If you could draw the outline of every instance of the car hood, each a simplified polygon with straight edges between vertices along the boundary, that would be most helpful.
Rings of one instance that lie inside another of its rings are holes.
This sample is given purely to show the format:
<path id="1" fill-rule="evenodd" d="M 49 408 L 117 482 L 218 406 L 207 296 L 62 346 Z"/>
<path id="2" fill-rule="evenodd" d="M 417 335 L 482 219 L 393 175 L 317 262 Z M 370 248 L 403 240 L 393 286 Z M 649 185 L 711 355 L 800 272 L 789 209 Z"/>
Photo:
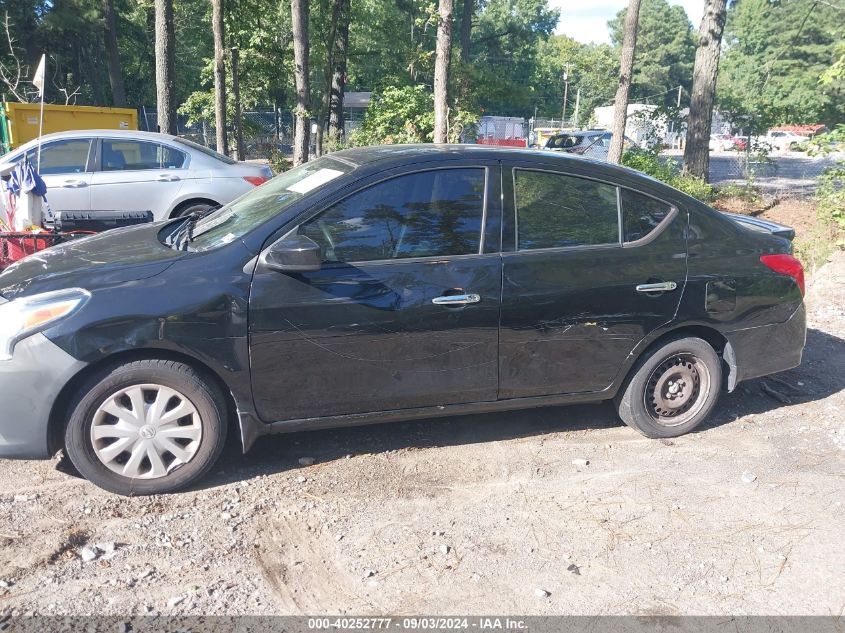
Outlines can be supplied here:
<path id="1" fill-rule="evenodd" d="M 0 295 L 8 299 L 72 287 L 81 287 L 89 290 L 151 277 L 161 273 L 173 263 L 185 256 L 184 252 L 171 249 L 161 243 L 157 237 L 163 223 L 154 223 L 115 229 L 88 237 L 68 241 L 30 256 L 12 265 L 0 274 Z"/>

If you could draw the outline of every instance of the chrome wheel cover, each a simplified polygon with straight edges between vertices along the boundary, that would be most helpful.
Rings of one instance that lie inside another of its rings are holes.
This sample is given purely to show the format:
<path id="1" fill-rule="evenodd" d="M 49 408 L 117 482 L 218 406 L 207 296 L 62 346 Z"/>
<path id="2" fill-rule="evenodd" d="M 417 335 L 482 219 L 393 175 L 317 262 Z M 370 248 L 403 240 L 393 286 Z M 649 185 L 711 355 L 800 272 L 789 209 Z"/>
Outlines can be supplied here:
<path id="1" fill-rule="evenodd" d="M 194 458 L 199 448 L 202 437 L 202 421 L 195 405 L 183 394 L 171 388 L 157 384 L 142 384 L 122 388 L 106 398 L 95 412 L 90 430 L 90 441 L 97 458 L 113 472 L 132 479 L 154 479 L 163 477 Z"/>

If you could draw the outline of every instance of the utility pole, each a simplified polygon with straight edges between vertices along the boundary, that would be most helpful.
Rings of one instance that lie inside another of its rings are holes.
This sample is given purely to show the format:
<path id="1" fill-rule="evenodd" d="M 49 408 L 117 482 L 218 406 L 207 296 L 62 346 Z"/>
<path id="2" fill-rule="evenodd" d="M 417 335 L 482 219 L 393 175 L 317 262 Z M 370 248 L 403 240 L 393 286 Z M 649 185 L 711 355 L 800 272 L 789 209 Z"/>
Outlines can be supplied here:
<path id="1" fill-rule="evenodd" d="M 576 94 L 576 100 L 574 116 L 574 123 L 576 128 L 579 127 L 579 116 L 580 104 L 581 88 L 579 87 Z"/>
<path id="2" fill-rule="evenodd" d="M 567 105 L 568 97 L 568 83 L 569 85 L 568 76 L 569 71 L 572 66 L 571 62 L 564 65 L 564 70 L 562 78 L 564 82 L 564 94 L 562 112 L 561 127 L 564 127 L 565 123 L 565 117 Z"/>

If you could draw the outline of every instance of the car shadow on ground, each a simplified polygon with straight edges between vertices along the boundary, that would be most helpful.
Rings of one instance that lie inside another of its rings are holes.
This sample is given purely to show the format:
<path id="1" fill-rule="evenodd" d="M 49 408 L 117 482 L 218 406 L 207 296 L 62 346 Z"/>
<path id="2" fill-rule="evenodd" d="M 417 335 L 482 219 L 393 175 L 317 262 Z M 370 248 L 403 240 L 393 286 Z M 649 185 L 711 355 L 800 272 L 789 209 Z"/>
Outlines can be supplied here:
<path id="1" fill-rule="evenodd" d="M 609 402 L 595 404 L 562 406 L 374 425 L 276 435 L 261 437 L 249 453 L 242 455 L 236 441 L 230 441 L 217 467 L 197 485 L 197 489 L 209 488 L 252 477 L 300 469 L 298 459 L 309 456 L 322 463 L 344 458 L 348 455 L 375 454 L 407 448 L 426 448 L 501 441 L 554 433 L 606 429 L 623 426 Z M 782 407 L 820 400 L 845 389 L 845 340 L 814 329 L 809 329 L 803 362 L 800 367 L 774 376 L 745 382 L 732 394 L 722 394 L 719 404 L 706 422 L 694 432 L 704 433 L 745 416 L 769 412 Z M 639 437 L 631 430 L 632 437 Z"/>

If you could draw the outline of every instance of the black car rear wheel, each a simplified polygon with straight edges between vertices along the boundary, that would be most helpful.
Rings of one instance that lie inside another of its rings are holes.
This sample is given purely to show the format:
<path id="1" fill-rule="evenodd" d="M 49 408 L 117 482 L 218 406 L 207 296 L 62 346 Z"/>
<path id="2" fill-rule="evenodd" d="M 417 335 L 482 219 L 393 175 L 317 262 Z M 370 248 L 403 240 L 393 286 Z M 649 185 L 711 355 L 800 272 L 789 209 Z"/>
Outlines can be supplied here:
<path id="1" fill-rule="evenodd" d="M 206 473 L 220 455 L 226 438 L 226 402 L 216 385 L 190 366 L 178 362 L 162 360 L 140 360 L 109 368 L 93 376 L 80 388 L 78 399 L 72 406 L 65 435 L 65 446 L 69 457 L 81 474 L 98 486 L 121 495 L 141 495 L 173 492 L 189 485 Z"/>
<path id="2" fill-rule="evenodd" d="M 718 355 L 706 341 L 692 337 L 672 339 L 649 353 L 637 363 L 614 401 L 620 416 L 625 423 L 648 437 L 655 438 L 675 437 L 691 431 L 705 419 L 716 404 L 721 384 L 721 365 Z"/>

